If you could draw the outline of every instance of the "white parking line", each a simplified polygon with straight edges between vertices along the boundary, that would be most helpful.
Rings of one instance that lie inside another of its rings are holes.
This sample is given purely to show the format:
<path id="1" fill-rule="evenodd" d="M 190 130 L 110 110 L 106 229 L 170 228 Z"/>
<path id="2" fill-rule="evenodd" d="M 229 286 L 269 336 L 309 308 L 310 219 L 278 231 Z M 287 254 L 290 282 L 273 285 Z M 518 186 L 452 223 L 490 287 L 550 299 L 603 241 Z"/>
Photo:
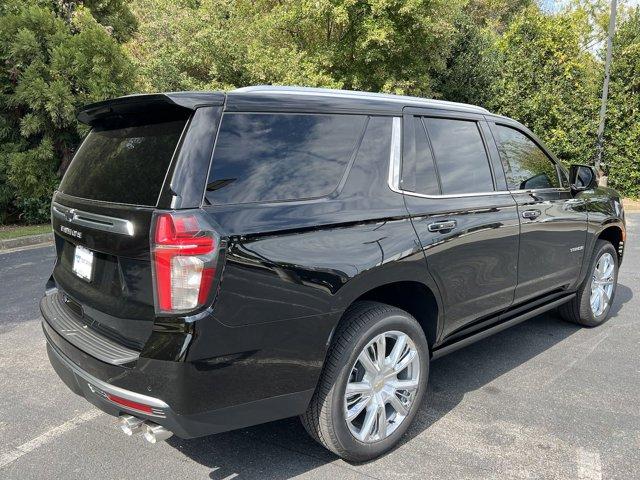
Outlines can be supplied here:
<path id="1" fill-rule="evenodd" d="M 578 448 L 576 453 L 577 455 L 578 477 L 579 480 L 602 480 L 602 471 L 600 455 L 599 453 L 582 448 Z"/>
<path id="2" fill-rule="evenodd" d="M 97 417 L 103 413 L 98 410 L 90 410 L 58 426 L 54 427 L 40 435 L 6 452 L 0 453 L 0 469 L 12 463 L 21 457 L 49 443 L 58 437 L 76 428 L 80 425 Z"/>

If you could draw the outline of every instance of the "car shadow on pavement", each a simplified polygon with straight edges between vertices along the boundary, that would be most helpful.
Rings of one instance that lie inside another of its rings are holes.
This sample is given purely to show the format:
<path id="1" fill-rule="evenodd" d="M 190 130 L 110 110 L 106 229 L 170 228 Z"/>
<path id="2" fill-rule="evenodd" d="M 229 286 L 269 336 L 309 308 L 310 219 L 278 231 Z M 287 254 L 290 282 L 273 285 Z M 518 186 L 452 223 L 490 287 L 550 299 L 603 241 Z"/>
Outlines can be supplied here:
<path id="1" fill-rule="evenodd" d="M 614 302 L 611 309 L 610 314 L 610 320 L 616 317 L 621 308 L 633 298 L 633 291 L 628 287 L 622 284 L 618 283 L 615 294 Z"/>
<path id="2" fill-rule="evenodd" d="M 579 326 L 563 321 L 555 311 L 551 311 L 478 342 L 435 361 L 431 365 L 428 393 L 412 425 L 399 445 L 405 444 L 429 429 L 433 424 L 457 406 L 468 392 L 483 389 L 490 394 L 500 394 L 500 390 L 489 383 L 558 344 L 580 330 Z M 307 434 L 296 417 L 239 430 L 197 439 L 185 440 L 173 437 L 167 442 L 172 446 L 194 461 L 211 469 L 210 479 L 221 480 L 227 478 L 287 479 L 336 461 L 337 457 L 316 444 Z M 630 288 L 619 283 L 611 315 L 613 321 L 624 304 L 630 301 L 633 295 Z M 341 477 L 340 471 L 335 471 L 336 476 Z"/>

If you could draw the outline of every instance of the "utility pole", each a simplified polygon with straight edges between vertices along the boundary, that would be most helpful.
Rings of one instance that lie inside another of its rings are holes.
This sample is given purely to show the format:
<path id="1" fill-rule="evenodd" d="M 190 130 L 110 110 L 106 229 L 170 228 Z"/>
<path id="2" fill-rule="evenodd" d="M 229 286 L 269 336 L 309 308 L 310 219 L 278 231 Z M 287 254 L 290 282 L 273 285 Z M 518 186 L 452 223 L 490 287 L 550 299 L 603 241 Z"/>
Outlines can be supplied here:
<path id="1" fill-rule="evenodd" d="M 617 0 L 612 0 L 611 2 L 610 19 L 608 28 L 607 43 L 607 48 L 605 62 L 605 72 L 601 102 L 599 127 L 597 133 L 596 159 L 595 163 L 596 171 L 600 172 L 603 152 L 603 137 L 605 125 L 606 112 L 610 74 L 610 70 L 612 55 L 613 38 L 615 33 L 615 29 L 617 5 Z"/>

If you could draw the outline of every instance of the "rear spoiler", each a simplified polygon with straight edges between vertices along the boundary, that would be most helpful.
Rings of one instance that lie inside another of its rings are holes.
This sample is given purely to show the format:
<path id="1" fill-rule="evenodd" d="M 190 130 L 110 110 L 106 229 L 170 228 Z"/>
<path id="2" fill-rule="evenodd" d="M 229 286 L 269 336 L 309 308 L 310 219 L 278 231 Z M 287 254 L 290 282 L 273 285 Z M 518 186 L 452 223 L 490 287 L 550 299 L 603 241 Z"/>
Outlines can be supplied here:
<path id="1" fill-rule="evenodd" d="M 182 110 L 186 113 L 205 106 L 223 106 L 226 95 L 222 92 L 172 92 L 174 93 L 141 94 L 126 96 L 87 105 L 78 112 L 77 119 L 82 123 L 92 126 L 108 123 L 112 120 L 129 116 L 143 114 L 153 116 L 161 112 Z"/>

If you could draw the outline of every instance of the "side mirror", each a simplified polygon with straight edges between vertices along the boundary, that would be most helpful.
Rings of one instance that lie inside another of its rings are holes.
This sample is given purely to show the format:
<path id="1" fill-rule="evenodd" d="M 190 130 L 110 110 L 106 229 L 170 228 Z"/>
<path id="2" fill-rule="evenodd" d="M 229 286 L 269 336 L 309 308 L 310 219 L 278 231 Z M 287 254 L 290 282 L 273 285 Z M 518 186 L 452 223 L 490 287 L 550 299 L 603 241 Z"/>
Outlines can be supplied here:
<path id="1" fill-rule="evenodd" d="M 596 188 L 598 183 L 597 178 L 597 173 L 593 167 L 585 165 L 572 165 L 570 168 L 570 181 L 571 189 L 575 191 L 581 191 Z"/>

